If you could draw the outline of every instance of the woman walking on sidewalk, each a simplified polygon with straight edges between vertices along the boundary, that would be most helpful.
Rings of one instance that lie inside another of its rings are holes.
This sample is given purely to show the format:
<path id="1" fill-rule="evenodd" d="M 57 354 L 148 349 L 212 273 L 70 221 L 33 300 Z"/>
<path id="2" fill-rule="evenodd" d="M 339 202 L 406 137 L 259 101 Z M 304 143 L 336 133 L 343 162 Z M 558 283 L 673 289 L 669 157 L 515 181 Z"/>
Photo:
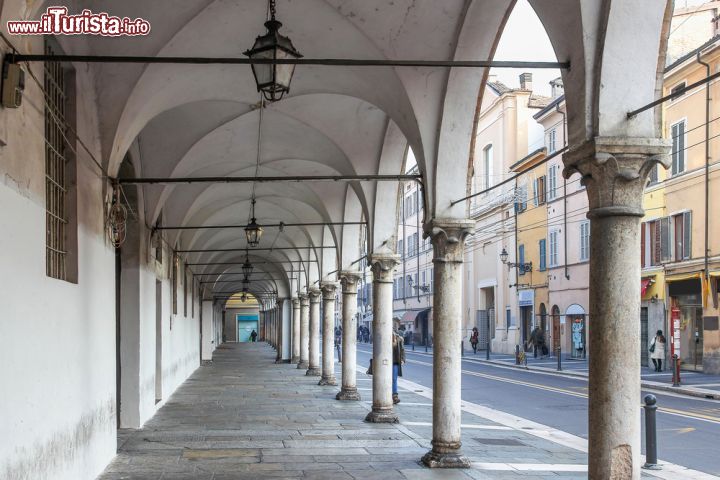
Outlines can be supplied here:
<path id="1" fill-rule="evenodd" d="M 655 367 L 655 372 L 662 372 L 662 363 L 665 356 L 665 350 L 666 340 L 663 334 L 662 330 L 658 330 L 649 348 L 650 356 Z"/>
<path id="2" fill-rule="evenodd" d="M 478 353 L 477 352 L 477 348 L 479 340 L 479 332 L 477 328 L 478 327 L 473 327 L 471 337 L 470 336 L 470 341 L 474 354 Z"/>

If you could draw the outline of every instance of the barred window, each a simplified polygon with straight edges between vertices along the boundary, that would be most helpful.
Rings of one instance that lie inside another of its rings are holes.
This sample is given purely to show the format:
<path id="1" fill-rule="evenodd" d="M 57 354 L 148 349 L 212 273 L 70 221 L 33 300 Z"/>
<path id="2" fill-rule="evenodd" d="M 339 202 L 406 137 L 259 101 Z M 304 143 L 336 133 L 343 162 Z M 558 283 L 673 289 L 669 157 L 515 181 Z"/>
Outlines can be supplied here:
<path id="1" fill-rule="evenodd" d="M 46 273 L 49 277 L 72 282 L 77 282 L 77 248 L 75 174 L 74 139 L 73 128 L 67 128 L 74 124 L 75 117 L 74 96 L 74 71 L 58 62 L 44 62 L 45 113 L 44 111 L 45 134 L 46 223 Z M 45 52 L 50 55 L 61 53 L 52 43 L 52 39 L 46 39 Z"/>

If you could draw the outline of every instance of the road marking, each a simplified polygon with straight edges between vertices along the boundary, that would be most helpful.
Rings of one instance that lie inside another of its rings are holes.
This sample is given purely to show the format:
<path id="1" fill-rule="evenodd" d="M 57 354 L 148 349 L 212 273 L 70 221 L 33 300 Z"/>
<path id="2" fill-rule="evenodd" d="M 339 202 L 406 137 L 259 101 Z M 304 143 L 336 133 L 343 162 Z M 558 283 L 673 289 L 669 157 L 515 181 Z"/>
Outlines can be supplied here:
<path id="1" fill-rule="evenodd" d="M 552 464 L 506 463 L 472 462 L 472 467 L 480 470 L 495 471 L 526 471 L 549 472 L 587 472 L 588 468 L 587 465 L 575 464 Z"/>
<path id="2" fill-rule="evenodd" d="M 470 402 L 462 401 L 461 405 L 463 410 L 469 413 L 493 422 L 573 449 L 587 453 L 587 440 L 563 431 L 507 413 Z M 660 460 L 659 464 L 663 466 L 663 470 L 657 471 L 643 471 L 643 474 L 669 480 L 676 480 L 680 478 L 687 480 L 717 480 L 718 477 L 685 467 Z M 419 384 L 400 378 L 399 385 L 404 388 L 413 391 L 419 395 L 429 399 L 433 399 L 433 391 Z M 640 455 L 641 461 L 644 461 L 644 455 Z M 503 464 L 489 464 L 494 466 Z M 475 461 L 472 466 L 476 466 Z"/>
<path id="3" fill-rule="evenodd" d="M 479 377 L 502 382 L 543 390 L 586 399 L 588 398 L 588 394 L 573 391 L 562 388 L 550 386 L 493 375 L 466 370 L 462 370 L 463 374 Z M 658 407 L 658 411 L 667 414 L 711 423 L 720 424 L 720 417 L 685 411 L 664 407 Z M 408 363 L 413 363 L 428 366 L 432 366 L 432 364 L 415 360 L 408 360 Z"/>
<path id="4" fill-rule="evenodd" d="M 462 424 L 460 428 L 467 429 L 472 429 L 495 430 L 513 430 L 511 427 L 495 425 L 464 424 Z M 401 424 L 408 426 L 432 426 L 432 422 L 411 422 L 401 421 Z"/>
<path id="5" fill-rule="evenodd" d="M 696 430 L 695 428 L 691 427 L 685 427 L 687 428 L 669 429 L 662 429 L 659 431 L 664 431 L 675 432 L 679 434 L 683 434 L 692 432 Z"/>

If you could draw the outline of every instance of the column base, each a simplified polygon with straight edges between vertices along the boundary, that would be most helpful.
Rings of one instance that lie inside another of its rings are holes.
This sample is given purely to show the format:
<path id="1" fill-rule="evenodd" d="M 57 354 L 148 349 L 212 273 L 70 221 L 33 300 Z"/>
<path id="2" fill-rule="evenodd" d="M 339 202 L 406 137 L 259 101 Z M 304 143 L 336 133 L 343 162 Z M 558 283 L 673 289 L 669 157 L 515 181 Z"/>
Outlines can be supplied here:
<path id="1" fill-rule="evenodd" d="M 392 408 L 379 408 L 373 407 L 372 411 L 368 413 L 365 419 L 365 422 L 372 423 L 399 423 L 399 418 Z"/>
<path id="2" fill-rule="evenodd" d="M 290 363 L 295 364 L 299 363 L 300 362 L 300 358 L 297 356 L 293 356 L 291 359 Z"/>
<path id="3" fill-rule="evenodd" d="M 319 382 L 318 385 L 323 386 L 337 386 L 337 382 L 335 377 L 333 376 L 323 376 Z"/>
<path id="4" fill-rule="evenodd" d="M 340 392 L 338 392 L 336 396 L 336 400 L 347 401 L 360 401 L 361 397 L 356 388 L 342 388 Z"/>
<path id="5" fill-rule="evenodd" d="M 310 367 L 309 367 L 306 372 L 306 376 L 321 376 L 321 372 L 320 368 Z"/>
<path id="6" fill-rule="evenodd" d="M 308 362 L 306 361 L 302 361 L 302 360 L 298 363 L 297 368 L 299 369 L 303 369 L 307 370 L 308 366 Z"/>
<path id="7" fill-rule="evenodd" d="M 471 465 L 469 459 L 460 453 L 460 445 L 454 446 L 447 446 L 438 448 L 433 441 L 433 449 L 423 456 L 421 460 L 423 464 L 429 468 L 469 468 Z M 436 448 L 443 451 L 435 451 Z"/>

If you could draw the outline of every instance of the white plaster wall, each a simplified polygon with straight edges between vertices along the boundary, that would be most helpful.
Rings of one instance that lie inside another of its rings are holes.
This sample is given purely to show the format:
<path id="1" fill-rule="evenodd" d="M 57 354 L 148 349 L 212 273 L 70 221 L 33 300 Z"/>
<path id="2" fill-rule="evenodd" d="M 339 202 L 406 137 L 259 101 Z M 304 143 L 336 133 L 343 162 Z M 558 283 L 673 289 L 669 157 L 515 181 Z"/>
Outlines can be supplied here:
<path id="1" fill-rule="evenodd" d="M 2 274 L 0 293 L 0 374 L 3 386 L 0 401 L 0 477 L 9 480 L 49 478 L 70 480 L 91 478 L 102 470 L 115 454 L 116 439 L 115 420 L 115 357 L 114 256 L 95 233 L 80 228 L 78 243 L 84 254 L 80 259 L 78 285 L 47 278 L 45 274 L 45 207 L 0 182 L 0 270 Z"/>
<path id="2" fill-rule="evenodd" d="M 116 369 L 115 254 L 105 238 L 103 204 L 104 186 L 90 157 L 81 147 L 77 147 L 77 184 L 78 280 L 76 284 L 49 278 L 46 274 L 44 108 L 40 91 L 27 76 L 22 108 L 0 110 L 0 138 L 5 145 L 0 148 L 0 378 L 3 386 L 0 395 L 0 475 L 3 480 L 37 479 L 72 480 L 96 478 L 115 456 L 117 443 Z M 155 269 L 142 264 L 136 272 L 137 284 L 134 365 L 137 423 L 142 424 L 156 411 L 154 392 L 155 370 Z M 197 318 L 176 320 L 173 330 L 169 331 L 169 292 L 167 279 L 163 278 L 163 320 L 164 398 L 168 396 L 199 365 L 199 326 Z M 77 68 L 77 132 L 96 158 L 101 158 L 93 80 L 86 69 Z M 30 51 L 41 51 L 39 39 L 23 46 Z M 42 81 L 41 68 L 34 71 Z"/>
<path id="3" fill-rule="evenodd" d="M 7 480 L 52 478 L 57 480 L 94 478 L 114 456 L 116 448 L 114 252 L 106 245 L 103 232 L 102 185 L 86 152 L 79 150 L 77 159 L 78 207 L 78 284 L 48 278 L 45 273 L 45 203 L 44 108 L 40 91 L 26 74 L 26 89 L 22 107 L 18 109 L 0 109 L 0 135 L 4 144 L 0 149 L 0 379 L 2 386 L 0 393 L 0 478 Z M 77 131 L 97 156 L 97 124 L 91 78 L 78 68 L 77 89 L 82 92 L 77 101 Z M 22 46 L 41 51 L 40 39 L 32 39 Z M 42 80 L 41 68 L 34 68 L 35 74 Z"/>

